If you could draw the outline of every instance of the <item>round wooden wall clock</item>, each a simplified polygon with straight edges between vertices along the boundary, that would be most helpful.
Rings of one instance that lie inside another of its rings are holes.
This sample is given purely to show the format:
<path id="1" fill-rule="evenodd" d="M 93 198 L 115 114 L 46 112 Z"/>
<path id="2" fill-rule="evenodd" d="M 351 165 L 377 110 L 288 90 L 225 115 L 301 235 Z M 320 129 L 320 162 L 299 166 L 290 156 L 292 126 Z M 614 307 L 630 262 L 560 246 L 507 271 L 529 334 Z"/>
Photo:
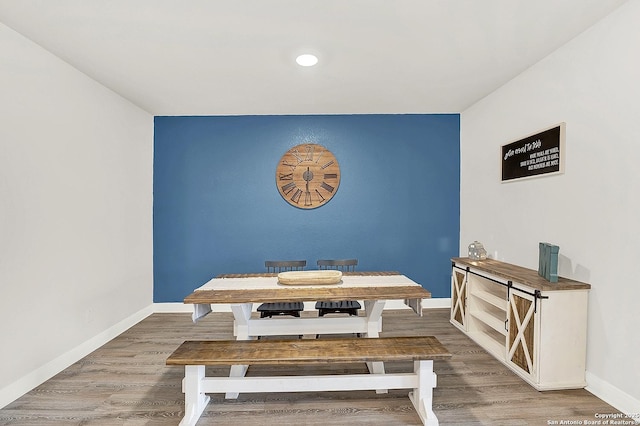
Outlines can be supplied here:
<path id="1" fill-rule="evenodd" d="M 316 144 L 300 144 L 287 151 L 280 160 L 276 169 L 276 184 L 279 192 L 286 202 L 294 206 L 303 209 L 311 209 L 319 207 L 327 203 L 336 194 L 340 181 L 340 170 L 338 162 L 335 156 L 323 146 Z"/>

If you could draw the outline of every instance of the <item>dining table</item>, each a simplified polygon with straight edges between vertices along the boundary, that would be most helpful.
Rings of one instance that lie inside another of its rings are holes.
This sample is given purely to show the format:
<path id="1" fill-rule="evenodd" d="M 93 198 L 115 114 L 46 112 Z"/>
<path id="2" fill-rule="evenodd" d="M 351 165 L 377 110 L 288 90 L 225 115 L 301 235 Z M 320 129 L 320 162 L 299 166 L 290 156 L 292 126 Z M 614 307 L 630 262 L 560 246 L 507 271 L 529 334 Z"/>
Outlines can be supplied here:
<path id="1" fill-rule="evenodd" d="M 229 305 L 234 317 L 234 335 L 237 340 L 247 340 L 256 339 L 262 336 L 310 336 L 335 334 L 356 333 L 366 338 L 377 338 L 382 330 L 382 315 L 386 302 L 390 300 L 401 300 L 418 315 L 422 316 L 422 300 L 432 297 L 430 292 L 419 284 L 397 271 L 372 271 L 368 272 L 343 272 L 341 279 L 338 283 L 328 285 L 322 284 L 284 285 L 279 282 L 277 273 L 220 274 L 196 289 L 184 299 L 184 303 L 193 305 L 192 319 L 195 323 L 212 311 L 211 305 Z M 252 314 L 254 304 L 284 302 L 342 301 L 343 300 L 358 300 L 364 303 L 364 315 L 353 316 L 337 315 L 327 315 L 322 317 L 304 314 L 300 317 L 284 316 L 269 318 L 260 318 Z M 371 373 L 384 374 L 384 364 L 380 362 L 371 362 L 366 364 Z M 230 377 L 240 377 L 245 375 L 248 366 L 231 366 Z M 226 398 L 236 398 L 237 394 L 227 394 Z M 378 390 L 379 394 L 386 390 Z"/>

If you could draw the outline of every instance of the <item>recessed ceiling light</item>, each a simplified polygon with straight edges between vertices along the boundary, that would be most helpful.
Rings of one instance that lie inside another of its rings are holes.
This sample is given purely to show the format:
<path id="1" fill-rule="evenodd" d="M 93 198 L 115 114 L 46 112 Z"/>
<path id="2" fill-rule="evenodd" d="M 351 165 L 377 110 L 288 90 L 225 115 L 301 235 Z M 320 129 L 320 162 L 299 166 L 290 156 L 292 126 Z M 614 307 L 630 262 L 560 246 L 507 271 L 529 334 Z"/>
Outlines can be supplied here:
<path id="1" fill-rule="evenodd" d="M 301 66 L 308 67 L 316 65 L 318 61 L 318 59 L 315 55 L 309 54 L 301 54 L 303 55 L 299 55 L 296 59 L 296 62 Z"/>

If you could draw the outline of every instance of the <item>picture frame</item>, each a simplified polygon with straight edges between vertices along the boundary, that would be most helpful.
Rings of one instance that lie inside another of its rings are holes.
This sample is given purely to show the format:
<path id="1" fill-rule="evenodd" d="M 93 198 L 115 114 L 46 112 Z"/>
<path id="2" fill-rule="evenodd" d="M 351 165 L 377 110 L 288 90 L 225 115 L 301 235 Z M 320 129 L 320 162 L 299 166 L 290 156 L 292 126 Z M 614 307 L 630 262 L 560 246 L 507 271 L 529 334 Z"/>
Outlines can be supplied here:
<path id="1" fill-rule="evenodd" d="M 536 133 L 501 146 L 501 179 L 503 183 L 544 176 L 563 174 L 565 167 L 565 153 L 566 123 L 563 122 L 540 131 Z"/>

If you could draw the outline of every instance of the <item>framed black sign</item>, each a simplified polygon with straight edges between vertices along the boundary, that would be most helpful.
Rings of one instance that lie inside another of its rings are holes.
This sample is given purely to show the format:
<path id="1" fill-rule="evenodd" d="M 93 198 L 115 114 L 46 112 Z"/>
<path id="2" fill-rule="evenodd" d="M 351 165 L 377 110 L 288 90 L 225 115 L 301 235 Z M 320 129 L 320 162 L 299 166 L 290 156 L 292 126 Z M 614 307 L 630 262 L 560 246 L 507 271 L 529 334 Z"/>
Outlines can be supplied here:
<path id="1" fill-rule="evenodd" d="M 502 182 L 553 174 L 564 173 L 565 122 L 560 124 L 530 136 L 502 146 Z"/>

